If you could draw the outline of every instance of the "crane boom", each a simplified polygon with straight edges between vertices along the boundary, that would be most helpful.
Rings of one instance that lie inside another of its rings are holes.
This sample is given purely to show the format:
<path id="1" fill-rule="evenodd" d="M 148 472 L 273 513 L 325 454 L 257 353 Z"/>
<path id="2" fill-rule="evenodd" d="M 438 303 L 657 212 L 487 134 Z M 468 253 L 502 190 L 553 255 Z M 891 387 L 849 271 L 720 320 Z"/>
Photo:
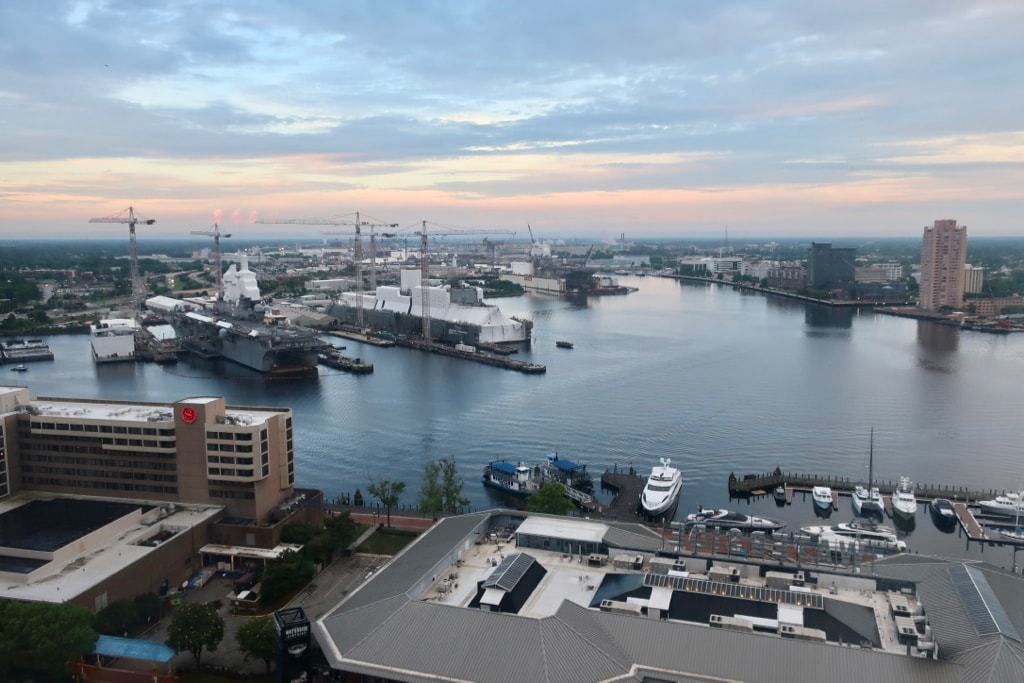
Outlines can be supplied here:
<path id="1" fill-rule="evenodd" d="M 190 232 L 190 234 L 208 236 L 214 237 L 215 253 L 215 257 L 217 272 L 216 276 L 217 292 L 218 300 L 223 296 L 223 279 L 222 258 L 220 246 L 220 241 L 221 237 L 230 238 L 232 234 L 221 234 L 218 225 L 214 223 L 213 230 L 195 230 Z"/>
<path id="2" fill-rule="evenodd" d="M 398 224 L 368 221 L 360 220 L 360 213 L 356 211 L 354 220 L 348 216 L 309 218 L 281 219 L 257 219 L 256 223 L 267 224 L 318 225 L 328 225 L 337 226 L 346 225 L 353 226 L 355 238 L 353 253 L 356 273 L 357 319 L 357 326 L 364 327 L 363 310 L 362 251 L 361 228 L 366 227 L 371 228 L 371 244 L 375 243 L 373 229 L 377 227 L 398 228 Z M 374 289 L 376 280 L 375 263 L 373 263 L 373 272 L 371 272 L 371 279 Z M 353 234 L 351 233 L 329 232 L 323 234 Z"/>
<path id="3" fill-rule="evenodd" d="M 155 219 L 147 219 L 135 213 L 133 207 L 129 206 L 126 210 L 113 216 L 93 218 L 89 219 L 89 223 L 109 223 L 128 224 L 129 230 L 130 281 L 132 314 L 135 319 L 140 316 L 142 289 L 142 285 L 139 273 L 136 234 L 135 226 L 138 222 L 148 226 L 156 223 Z"/>
<path id="4" fill-rule="evenodd" d="M 428 298 L 429 264 L 428 245 L 428 223 L 424 220 L 420 231 L 415 232 L 421 239 L 420 257 L 421 273 L 421 315 L 423 326 L 422 330 L 423 341 L 430 345 L 431 341 L 431 322 Z M 511 231 L 499 230 L 444 228 L 439 230 L 433 230 L 429 234 L 439 236 L 454 235 L 509 234 Z"/>

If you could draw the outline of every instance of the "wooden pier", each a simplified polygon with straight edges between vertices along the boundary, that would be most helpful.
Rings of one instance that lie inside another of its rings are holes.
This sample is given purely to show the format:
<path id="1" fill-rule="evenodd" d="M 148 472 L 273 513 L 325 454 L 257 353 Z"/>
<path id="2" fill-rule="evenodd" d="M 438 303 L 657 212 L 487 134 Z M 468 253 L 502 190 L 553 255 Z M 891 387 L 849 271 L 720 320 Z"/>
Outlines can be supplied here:
<path id="1" fill-rule="evenodd" d="M 599 506 L 595 511 L 606 517 L 614 519 L 628 519 L 638 516 L 638 506 L 640 495 L 646 483 L 646 478 L 633 471 L 627 470 L 620 472 L 617 470 L 604 472 L 601 477 L 601 488 L 613 490 L 614 494 L 611 504 L 607 506 Z"/>
<path id="2" fill-rule="evenodd" d="M 774 472 L 749 474 L 738 477 L 733 472 L 729 476 L 728 484 L 730 496 L 743 497 L 764 495 L 773 491 L 781 485 L 787 488 L 787 502 L 790 502 L 790 491 L 808 493 L 816 486 L 827 486 L 832 489 L 835 507 L 838 507 L 838 496 L 851 494 L 856 486 L 867 486 L 867 482 L 848 478 L 803 473 L 783 472 L 779 467 Z M 992 498 L 1006 491 L 994 489 L 986 491 L 940 485 L 915 483 L 915 497 L 922 502 L 929 502 L 937 498 L 946 498 L 952 501 L 963 501 L 968 502 Z M 877 487 L 882 495 L 891 497 L 899 482 L 874 481 L 873 486 Z"/>

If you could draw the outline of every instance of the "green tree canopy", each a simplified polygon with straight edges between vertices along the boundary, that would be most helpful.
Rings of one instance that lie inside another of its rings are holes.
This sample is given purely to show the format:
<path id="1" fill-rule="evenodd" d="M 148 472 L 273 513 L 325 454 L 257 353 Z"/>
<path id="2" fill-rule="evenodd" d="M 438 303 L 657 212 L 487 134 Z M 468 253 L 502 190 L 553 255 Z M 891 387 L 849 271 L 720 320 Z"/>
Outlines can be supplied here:
<path id="1" fill-rule="evenodd" d="M 463 508 L 469 505 L 469 500 L 462 496 L 463 480 L 458 471 L 453 454 L 438 461 L 428 461 L 424 466 L 420 492 L 419 508 L 421 512 L 432 516 L 456 514 Z"/>
<path id="2" fill-rule="evenodd" d="M 391 528 L 391 508 L 398 504 L 400 497 L 406 486 L 405 482 L 399 481 L 393 481 L 386 479 L 375 481 L 371 479 L 367 487 L 368 493 L 379 501 L 385 508 L 387 515 L 387 526 Z"/>
<path id="3" fill-rule="evenodd" d="M 241 651 L 246 659 L 259 659 L 264 661 L 268 673 L 271 668 L 271 662 L 275 655 L 275 649 L 276 635 L 273 621 L 268 615 L 247 620 L 236 630 L 235 637 Z"/>
<path id="4" fill-rule="evenodd" d="M 268 562 L 262 581 L 262 592 L 259 600 L 264 604 L 271 604 L 309 582 L 316 575 L 316 568 L 313 560 L 303 553 L 287 550 L 281 554 L 279 558 Z"/>
<path id="5" fill-rule="evenodd" d="M 69 666 L 94 649 L 98 635 L 92 628 L 93 614 L 85 608 L 68 603 L 58 604 L 28 602 L 13 600 L 0 600 L 0 679 L 10 680 L 8 674 L 14 669 L 44 672 L 55 679 L 66 672 Z"/>
<path id="6" fill-rule="evenodd" d="M 213 605 L 205 603 L 186 603 L 176 609 L 169 624 L 166 644 L 177 652 L 188 651 L 193 655 L 197 669 L 203 649 L 215 651 L 223 638 L 225 622 Z"/>
<path id="7" fill-rule="evenodd" d="M 558 515 L 568 515 L 573 508 L 573 502 L 565 496 L 564 486 L 555 480 L 547 480 L 541 488 L 527 499 L 526 506 L 527 511 Z"/>

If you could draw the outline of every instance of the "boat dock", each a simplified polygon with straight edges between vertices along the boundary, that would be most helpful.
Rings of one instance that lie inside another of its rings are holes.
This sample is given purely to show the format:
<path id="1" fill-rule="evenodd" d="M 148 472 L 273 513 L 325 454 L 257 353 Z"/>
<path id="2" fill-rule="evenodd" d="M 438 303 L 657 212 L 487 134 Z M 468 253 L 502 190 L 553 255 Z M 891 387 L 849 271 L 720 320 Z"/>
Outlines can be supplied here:
<path id="1" fill-rule="evenodd" d="M 323 332 L 327 335 L 359 342 L 381 347 L 391 347 L 396 345 L 395 340 L 352 330 L 340 329 L 334 329 Z"/>
<path id="2" fill-rule="evenodd" d="M 615 519 L 627 519 L 637 516 L 639 499 L 646 483 L 646 477 L 640 475 L 630 468 L 630 470 L 622 471 L 605 471 L 601 477 L 601 488 L 614 491 L 612 503 L 607 506 L 601 506 L 601 510 L 596 510 L 605 516 Z"/>
<path id="3" fill-rule="evenodd" d="M 515 370 L 528 374 L 541 374 L 546 373 L 546 366 L 514 359 L 504 356 L 498 356 L 476 350 L 461 349 L 434 342 L 426 342 L 419 340 L 399 338 L 397 342 L 399 346 L 475 362 L 501 368 Z"/>
<path id="4" fill-rule="evenodd" d="M 791 493 L 810 493 L 815 486 L 829 486 L 833 493 L 834 507 L 838 507 L 838 496 L 843 495 L 850 495 L 856 486 L 867 486 L 867 480 L 854 480 L 847 478 L 801 473 L 786 473 L 777 468 L 773 473 L 747 474 L 737 478 L 734 472 L 730 474 L 728 482 L 729 492 L 732 497 L 744 497 L 764 495 L 773 491 L 779 486 L 785 486 L 787 490 L 787 502 L 791 502 Z M 919 501 L 926 502 L 938 498 L 946 498 L 953 501 L 973 501 L 992 498 L 1005 492 L 1000 490 L 973 490 L 963 487 L 955 487 L 931 484 L 915 484 L 915 495 Z M 875 481 L 873 485 L 878 488 L 883 497 L 890 497 L 899 483 Z M 887 511 L 892 510 L 890 501 Z"/>

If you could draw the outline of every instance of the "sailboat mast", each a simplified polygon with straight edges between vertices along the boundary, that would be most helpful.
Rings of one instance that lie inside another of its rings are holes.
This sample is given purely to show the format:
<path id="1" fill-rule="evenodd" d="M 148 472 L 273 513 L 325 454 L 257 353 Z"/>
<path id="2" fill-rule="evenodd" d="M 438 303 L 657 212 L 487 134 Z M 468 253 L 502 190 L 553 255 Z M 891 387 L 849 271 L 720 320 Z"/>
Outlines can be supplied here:
<path id="1" fill-rule="evenodd" d="M 867 490 L 867 496 L 868 502 L 872 500 L 873 469 L 873 426 L 870 433 L 869 452 L 869 476 Z"/>

